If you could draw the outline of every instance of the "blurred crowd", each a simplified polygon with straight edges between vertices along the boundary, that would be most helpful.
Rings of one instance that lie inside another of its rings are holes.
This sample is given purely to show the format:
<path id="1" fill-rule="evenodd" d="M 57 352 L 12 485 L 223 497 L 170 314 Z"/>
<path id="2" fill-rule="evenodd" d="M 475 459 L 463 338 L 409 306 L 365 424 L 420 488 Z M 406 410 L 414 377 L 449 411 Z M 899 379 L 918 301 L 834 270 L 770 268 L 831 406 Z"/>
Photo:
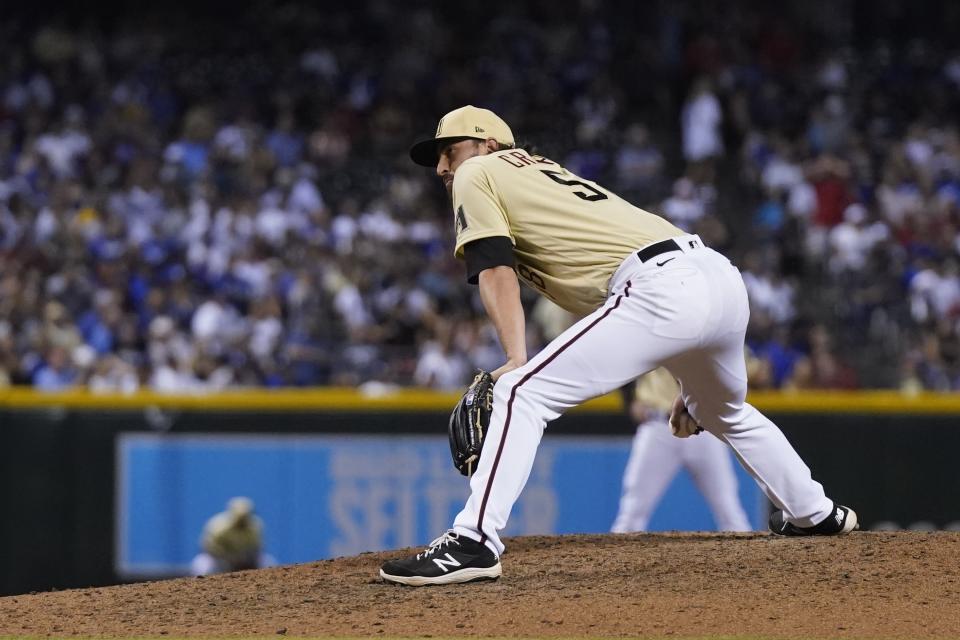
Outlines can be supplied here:
<path id="1" fill-rule="evenodd" d="M 469 102 L 494 109 L 541 152 L 727 251 L 744 273 L 753 307 L 748 346 L 766 367 L 765 384 L 778 388 L 960 389 L 960 278 L 960 50 L 931 39 L 862 39 L 822 1 L 748 10 L 697 3 L 521 2 L 494 16 L 477 0 L 451 6 L 366 0 L 359 3 L 241 3 L 228 26 L 217 15 L 146 8 L 133 15 L 53 21 L 11 17 L 0 28 L 0 275 L 0 384 L 26 384 L 50 391 L 83 385 L 95 390 L 189 392 L 229 387 L 388 384 L 459 388 L 476 368 L 496 368 L 503 354 L 459 263 L 452 258 L 453 227 L 444 192 L 434 176 L 409 162 L 406 148 L 448 110 Z M 531 353 L 554 334 L 562 315 L 526 291 Z"/>

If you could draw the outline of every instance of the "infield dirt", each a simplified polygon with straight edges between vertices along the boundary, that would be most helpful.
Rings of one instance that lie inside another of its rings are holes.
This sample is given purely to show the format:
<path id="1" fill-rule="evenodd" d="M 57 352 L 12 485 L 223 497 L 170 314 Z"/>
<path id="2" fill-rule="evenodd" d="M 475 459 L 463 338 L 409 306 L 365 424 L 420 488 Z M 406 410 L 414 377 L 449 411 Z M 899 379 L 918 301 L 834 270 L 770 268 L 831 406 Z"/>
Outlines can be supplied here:
<path id="1" fill-rule="evenodd" d="M 382 583 L 377 574 L 380 563 L 398 553 L 377 553 L 247 572 L 0 598 L 0 636 L 227 636 L 598 637 L 756 636 L 779 638 L 960 638 L 960 533 L 859 533 L 839 538 L 780 538 L 764 534 L 650 534 L 507 538 L 503 577 L 499 581 L 439 587 L 413 588 Z"/>

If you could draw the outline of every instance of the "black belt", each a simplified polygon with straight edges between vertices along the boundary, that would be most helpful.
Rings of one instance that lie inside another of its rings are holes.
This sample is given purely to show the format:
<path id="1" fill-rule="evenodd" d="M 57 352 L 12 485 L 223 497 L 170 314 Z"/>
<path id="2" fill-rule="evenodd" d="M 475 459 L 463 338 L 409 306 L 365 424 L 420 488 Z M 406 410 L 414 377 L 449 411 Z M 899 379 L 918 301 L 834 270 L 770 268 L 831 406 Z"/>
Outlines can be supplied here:
<path id="1" fill-rule="evenodd" d="M 645 263 L 655 257 L 668 252 L 681 250 L 676 241 L 672 239 L 667 239 L 650 245 L 637 252 L 640 261 Z"/>

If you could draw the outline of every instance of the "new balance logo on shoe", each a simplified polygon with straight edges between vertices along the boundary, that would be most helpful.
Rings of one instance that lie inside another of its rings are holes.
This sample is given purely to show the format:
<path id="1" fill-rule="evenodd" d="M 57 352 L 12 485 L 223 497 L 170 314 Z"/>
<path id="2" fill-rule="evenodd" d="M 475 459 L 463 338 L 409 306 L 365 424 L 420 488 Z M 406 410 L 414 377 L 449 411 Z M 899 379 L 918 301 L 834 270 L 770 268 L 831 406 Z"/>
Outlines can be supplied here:
<path id="1" fill-rule="evenodd" d="M 450 570 L 446 567 L 460 567 L 463 565 L 459 562 L 448 553 L 445 554 L 446 560 L 439 558 L 434 558 L 433 561 L 441 570 L 446 573 Z"/>
<path id="2" fill-rule="evenodd" d="M 836 521 L 838 527 L 842 526 L 843 521 L 844 517 L 844 513 L 842 509 L 838 507 L 834 517 Z"/>
<path id="3" fill-rule="evenodd" d="M 453 531 L 448 531 L 430 543 L 428 548 L 412 556 L 389 561 L 383 564 L 380 570 L 380 577 L 387 581 L 412 586 L 448 584 L 497 579 L 502 571 L 498 556 L 490 549 L 480 542 L 460 535 Z"/>

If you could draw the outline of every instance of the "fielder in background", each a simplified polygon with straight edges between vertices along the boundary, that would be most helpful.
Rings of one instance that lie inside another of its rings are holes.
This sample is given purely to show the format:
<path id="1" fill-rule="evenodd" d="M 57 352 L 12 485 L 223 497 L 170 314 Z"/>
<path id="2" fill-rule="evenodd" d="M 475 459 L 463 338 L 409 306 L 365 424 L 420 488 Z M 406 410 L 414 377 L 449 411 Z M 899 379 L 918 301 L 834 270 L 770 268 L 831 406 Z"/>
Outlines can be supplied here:
<path id="1" fill-rule="evenodd" d="M 191 575 L 196 576 L 268 567 L 276 565 L 276 561 L 270 554 L 263 552 L 263 522 L 254 512 L 254 503 L 247 497 L 234 497 L 228 502 L 226 511 L 215 514 L 205 524 L 200 541 L 203 551 L 195 556 L 191 564 Z"/>
<path id="2" fill-rule="evenodd" d="M 718 531 L 751 531 L 752 527 L 739 499 L 738 484 L 729 449 L 721 439 L 705 433 L 683 439 L 671 433 L 668 413 L 681 388 L 669 371 L 661 367 L 638 379 L 628 407 L 629 414 L 638 424 L 624 474 L 619 509 L 611 530 L 615 533 L 646 531 L 652 514 L 674 476 L 682 469 L 686 469 L 711 510 Z"/>
<path id="3" fill-rule="evenodd" d="M 463 412 L 486 418 L 476 425 L 484 440 L 470 481 L 471 495 L 451 528 L 420 553 L 383 564 L 379 575 L 385 580 L 411 585 L 455 583 L 499 577 L 504 546 L 500 534 L 529 477 L 545 426 L 573 406 L 616 389 L 663 365 L 681 382 L 681 392 L 672 405 L 670 422 L 680 434 L 706 429 L 730 445 L 777 509 L 770 517 L 770 530 L 781 535 L 832 535 L 849 533 L 858 526 L 854 510 L 834 503 L 778 428 L 746 401 L 747 383 L 743 344 L 750 310 L 741 273 L 726 258 L 661 217 L 638 208 L 591 181 L 579 177 L 553 161 L 517 147 L 510 127 L 493 112 L 467 105 L 443 116 L 434 135 L 410 148 L 415 163 L 434 168 L 452 198 L 452 219 L 456 234 L 455 256 L 465 259 L 467 280 L 479 286 L 480 298 L 505 351 L 506 363 L 489 374 L 494 382 L 490 412 Z M 518 278 L 568 311 L 582 318 L 527 361 L 526 326 Z M 477 397 L 468 390 L 458 407 Z"/>

